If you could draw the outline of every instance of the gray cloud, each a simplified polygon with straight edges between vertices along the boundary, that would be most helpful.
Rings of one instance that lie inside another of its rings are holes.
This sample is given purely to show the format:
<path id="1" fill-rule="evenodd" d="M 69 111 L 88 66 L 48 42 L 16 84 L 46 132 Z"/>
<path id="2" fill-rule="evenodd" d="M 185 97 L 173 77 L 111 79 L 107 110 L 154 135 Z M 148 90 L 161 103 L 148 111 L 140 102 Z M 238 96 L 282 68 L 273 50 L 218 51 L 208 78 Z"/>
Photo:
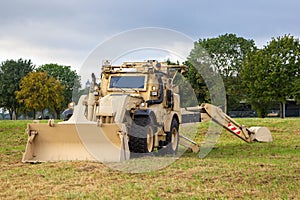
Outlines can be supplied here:
<path id="1" fill-rule="evenodd" d="M 299 37 L 300 28 L 298 20 L 300 16 L 298 10 L 300 2 L 296 0 L 277 1 L 273 0 L 255 0 L 251 1 L 229 0 L 225 1 L 209 0 L 198 0 L 176 1 L 167 0 L 161 1 L 157 0 L 147 1 L 134 0 L 114 1 L 79 0 L 65 1 L 13 0 L 2 0 L 0 4 L 0 60 L 21 57 L 27 59 L 31 59 L 39 64 L 54 62 L 79 67 L 90 52 L 101 42 L 120 32 L 139 27 L 160 27 L 174 29 L 190 36 L 195 40 L 205 37 L 214 37 L 226 33 L 235 33 L 240 36 L 254 40 L 261 46 L 273 37 L 279 36 L 288 33 Z"/>

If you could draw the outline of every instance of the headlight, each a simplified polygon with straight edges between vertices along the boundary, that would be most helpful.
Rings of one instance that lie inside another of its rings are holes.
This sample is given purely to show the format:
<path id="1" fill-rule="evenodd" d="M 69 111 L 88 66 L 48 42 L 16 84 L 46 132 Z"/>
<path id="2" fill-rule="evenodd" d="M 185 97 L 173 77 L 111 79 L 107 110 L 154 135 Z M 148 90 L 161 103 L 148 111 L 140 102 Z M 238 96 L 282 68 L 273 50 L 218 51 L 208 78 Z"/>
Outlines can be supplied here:
<path id="1" fill-rule="evenodd" d="M 75 103 L 76 102 L 70 102 L 68 105 L 69 110 L 70 109 L 74 109 Z"/>

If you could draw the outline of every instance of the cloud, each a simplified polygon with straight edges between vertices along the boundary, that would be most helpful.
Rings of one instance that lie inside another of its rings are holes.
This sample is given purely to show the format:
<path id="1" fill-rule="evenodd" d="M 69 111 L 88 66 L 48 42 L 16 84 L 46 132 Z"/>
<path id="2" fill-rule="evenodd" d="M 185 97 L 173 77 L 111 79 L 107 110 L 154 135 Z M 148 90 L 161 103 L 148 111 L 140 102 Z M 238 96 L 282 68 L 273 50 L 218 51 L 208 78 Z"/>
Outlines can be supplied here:
<path id="1" fill-rule="evenodd" d="M 166 0 L 162 1 L 156 0 L 151 1 L 129 0 L 120 1 L 88 0 L 84 1 L 80 0 L 64 1 L 55 0 L 49 1 L 27 0 L 17 0 L 13 1 L 3 0 L 0 4 L 0 55 L 2 60 L 21 57 L 25 59 L 31 59 L 39 64 L 43 64 L 51 61 L 77 67 L 81 65 L 92 50 L 96 48 L 98 44 L 123 31 L 144 27 L 158 27 L 174 29 L 191 37 L 195 40 L 207 37 L 214 37 L 227 33 L 234 33 L 242 37 L 255 40 L 261 46 L 274 37 L 290 33 L 299 38 L 300 28 L 297 24 L 300 14 L 298 10 L 300 4 L 299 0 L 288 0 L 284 1 L 264 0 L 243 1 L 235 0 L 222 1 L 212 0 L 200 0 L 177 1 Z M 175 43 L 171 45 L 181 46 Z"/>
<path id="2" fill-rule="evenodd" d="M 193 40 L 182 33 L 168 29 L 148 27 L 149 28 L 141 28 L 123 32 L 113 36 L 97 46 L 87 57 L 82 65 L 79 73 L 83 80 L 88 80 L 92 72 L 100 76 L 101 70 L 101 64 L 103 60 L 111 60 L 114 65 L 118 65 L 125 61 L 144 61 L 148 59 L 153 59 L 163 61 L 167 57 L 181 58 L 178 61 L 183 61 L 188 55 L 193 45 Z"/>

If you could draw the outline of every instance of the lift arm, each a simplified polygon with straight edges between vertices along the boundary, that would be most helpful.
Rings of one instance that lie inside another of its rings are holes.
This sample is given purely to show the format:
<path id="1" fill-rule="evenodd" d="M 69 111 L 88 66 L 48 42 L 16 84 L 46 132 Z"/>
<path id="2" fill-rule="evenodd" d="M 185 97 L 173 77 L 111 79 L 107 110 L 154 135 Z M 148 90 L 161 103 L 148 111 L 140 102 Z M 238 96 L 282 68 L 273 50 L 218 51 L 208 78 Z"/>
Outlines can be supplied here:
<path id="1" fill-rule="evenodd" d="M 253 127 L 247 128 L 246 126 L 238 124 L 236 121 L 231 118 L 226 114 L 219 108 L 213 105 L 205 103 L 204 103 L 200 105 L 201 119 L 203 121 L 213 120 L 215 122 L 236 136 L 243 140 L 247 142 L 255 142 L 253 141 L 262 142 L 270 142 L 273 140 L 270 132 L 268 128 L 264 127 Z"/>

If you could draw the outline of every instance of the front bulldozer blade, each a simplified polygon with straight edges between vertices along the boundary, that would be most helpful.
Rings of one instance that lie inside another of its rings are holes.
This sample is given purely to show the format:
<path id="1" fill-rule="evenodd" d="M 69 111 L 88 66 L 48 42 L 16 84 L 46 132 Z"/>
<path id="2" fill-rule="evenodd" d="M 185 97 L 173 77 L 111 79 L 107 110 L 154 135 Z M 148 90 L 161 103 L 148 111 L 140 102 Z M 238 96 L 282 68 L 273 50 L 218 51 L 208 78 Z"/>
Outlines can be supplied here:
<path id="1" fill-rule="evenodd" d="M 266 127 L 250 127 L 249 130 L 253 133 L 251 137 L 252 137 L 252 141 L 265 142 L 272 142 L 273 140 L 272 136 L 269 129 Z"/>
<path id="2" fill-rule="evenodd" d="M 129 153 L 127 142 L 127 138 L 121 134 L 119 126 L 116 124 L 110 124 L 99 127 L 96 123 L 84 123 L 80 124 L 68 123 L 63 124 L 55 124 L 52 128 L 46 124 L 29 124 L 27 130 L 29 136 L 25 152 L 22 161 L 27 162 L 66 161 L 85 160 L 107 162 L 119 162 L 123 160 L 129 159 Z"/>
<path id="3" fill-rule="evenodd" d="M 65 161 L 85 160 L 104 162 L 118 162 L 129 159 L 130 155 L 128 144 L 128 139 L 126 133 L 126 128 L 125 124 L 121 123 L 100 124 L 93 121 L 88 121 L 85 117 L 85 107 L 83 103 L 85 96 L 82 96 L 79 101 L 78 105 L 75 106 L 73 116 L 67 121 L 56 124 L 51 123 L 45 124 L 28 124 L 27 131 L 29 137 L 23 157 L 22 161 L 27 162 Z"/>

